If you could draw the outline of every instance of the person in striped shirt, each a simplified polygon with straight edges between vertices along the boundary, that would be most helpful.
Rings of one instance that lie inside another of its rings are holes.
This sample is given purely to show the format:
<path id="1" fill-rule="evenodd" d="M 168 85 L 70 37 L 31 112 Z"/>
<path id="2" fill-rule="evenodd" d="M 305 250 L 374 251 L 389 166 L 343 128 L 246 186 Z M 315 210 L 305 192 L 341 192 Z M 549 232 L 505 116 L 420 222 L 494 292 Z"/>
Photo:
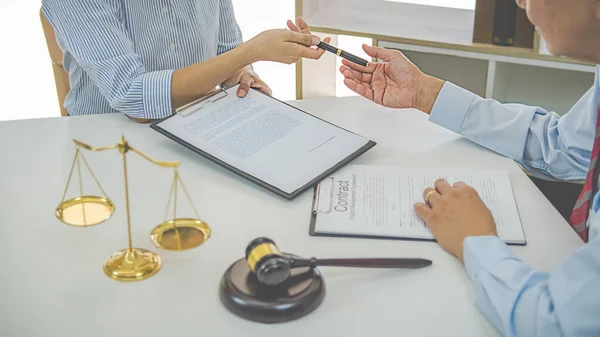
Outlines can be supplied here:
<path id="1" fill-rule="evenodd" d="M 137 0 L 42 0 L 42 13 L 55 30 L 57 42 L 63 53 L 63 66 L 69 74 L 71 87 L 64 104 L 70 116 L 120 112 L 137 121 L 144 121 L 166 117 L 177 108 L 202 96 L 219 85 L 228 86 L 240 83 L 238 95 L 243 98 L 251 87 L 270 95 L 271 90 L 252 69 L 251 64 L 258 61 L 270 61 L 291 64 L 302 58 L 318 59 L 325 51 L 312 47 L 321 42 L 301 20 L 297 26 L 288 21 L 291 30 L 281 29 L 268 30 L 245 42 L 236 20 L 231 0 L 163 0 L 159 1 Z"/>

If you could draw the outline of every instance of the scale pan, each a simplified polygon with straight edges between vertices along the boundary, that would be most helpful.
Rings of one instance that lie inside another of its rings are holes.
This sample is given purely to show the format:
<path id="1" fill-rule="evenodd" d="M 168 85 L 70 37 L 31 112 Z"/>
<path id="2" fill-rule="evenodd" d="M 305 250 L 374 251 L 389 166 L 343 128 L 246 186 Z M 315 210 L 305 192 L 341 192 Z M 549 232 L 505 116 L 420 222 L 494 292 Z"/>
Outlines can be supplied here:
<path id="1" fill-rule="evenodd" d="M 179 218 L 163 222 L 151 231 L 151 239 L 157 247 L 168 250 L 178 251 L 187 250 L 199 246 L 209 239 L 211 232 L 210 227 L 204 222 L 200 220 L 191 218 Z"/>
<path id="2" fill-rule="evenodd" d="M 85 227 L 97 225 L 107 220 L 113 215 L 115 207 L 112 201 L 107 198 L 99 196 L 80 196 L 62 202 L 56 209 L 56 217 L 64 223 L 68 225 L 79 227 Z"/>

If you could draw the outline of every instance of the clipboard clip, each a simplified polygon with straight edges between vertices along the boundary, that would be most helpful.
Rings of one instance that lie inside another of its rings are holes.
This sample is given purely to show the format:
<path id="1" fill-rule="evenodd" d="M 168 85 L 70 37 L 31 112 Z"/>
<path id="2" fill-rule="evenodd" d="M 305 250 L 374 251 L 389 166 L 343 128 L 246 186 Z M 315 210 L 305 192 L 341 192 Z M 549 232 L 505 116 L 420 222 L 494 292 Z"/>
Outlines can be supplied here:
<path id="1" fill-rule="evenodd" d="M 333 203 L 334 179 L 333 177 L 329 177 L 318 183 L 313 200 L 313 204 L 312 208 L 314 214 L 321 213 L 331 213 Z M 329 189 L 329 196 L 324 198 L 324 199 L 330 203 L 326 209 L 321 209 L 321 202 L 323 199 L 321 196 L 322 188 L 324 193 L 328 192 L 324 189 Z"/>
<path id="2" fill-rule="evenodd" d="M 175 110 L 175 113 L 183 117 L 187 116 L 201 109 L 206 105 L 217 101 L 228 96 L 228 94 L 225 88 L 215 88 L 210 92 L 206 95 L 198 99 L 180 107 Z"/>

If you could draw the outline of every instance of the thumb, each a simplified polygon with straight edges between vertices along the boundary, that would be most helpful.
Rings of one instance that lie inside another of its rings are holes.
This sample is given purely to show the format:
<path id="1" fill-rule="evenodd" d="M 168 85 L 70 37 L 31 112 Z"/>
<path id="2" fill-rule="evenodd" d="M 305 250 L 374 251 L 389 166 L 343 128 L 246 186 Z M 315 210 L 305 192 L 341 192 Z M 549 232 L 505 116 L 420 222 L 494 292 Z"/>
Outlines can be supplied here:
<path id="1" fill-rule="evenodd" d="M 293 32 L 289 32 L 291 34 L 289 39 L 290 41 L 310 47 L 311 46 L 315 46 L 320 42 L 320 38 L 317 36 L 312 35 Z"/>
<path id="2" fill-rule="evenodd" d="M 376 58 L 378 58 L 386 62 L 388 62 L 392 59 L 397 57 L 399 53 L 398 51 L 391 50 L 379 47 L 367 46 L 369 45 L 363 44 L 363 50 L 370 56 Z"/>

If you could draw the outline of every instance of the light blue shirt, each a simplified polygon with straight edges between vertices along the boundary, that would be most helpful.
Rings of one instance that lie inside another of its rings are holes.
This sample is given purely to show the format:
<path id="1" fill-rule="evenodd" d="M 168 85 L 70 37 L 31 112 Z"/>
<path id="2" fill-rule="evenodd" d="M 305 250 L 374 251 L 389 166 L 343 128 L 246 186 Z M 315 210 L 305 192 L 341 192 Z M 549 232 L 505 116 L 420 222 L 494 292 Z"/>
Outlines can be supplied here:
<path id="1" fill-rule="evenodd" d="M 171 81 L 174 70 L 209 59 L 233 49 L 242 43 L 242 35 L 235 18 L 231 0 L 42 0 L 42 12 L 54 28 L 58 43 L 64 54 L 63 66 L 69 72 L 71 89 L 65 100 L 65 107 L 70 115 L 80 115 L 121 112 L 132 117 L 154 119 L 166 117 L 172 113 L 171 98 Z"/>
<path id="2" fill-rule="evenodd" d="M 533 337 L 538 336 L 550 337 L 561 336 L 600 337 L 600 237 L 599 192 L 594 196 L 589 221 L 589 242 L 575 252 L 551 274 L 536 271 L 518 258 L 503 241 L 496 237 L 468 237 L 464 243 L 464 259 L 466 269 L 475 286 L 477 306 L 499 331 L 505 336 Z M 430 115 L 430 121 L 453 131 L 478 144 L 514 160 L 530 171 L 533 175 L 546 180 L 586 180 L 594 140 L 600 89 L 600 72 L 597 66 L 595 84 L 564 117 L 540 108 L 514 104 L 501 104 L 496 101 L 482 98 L 451 83 L 445 83 Z"/>

